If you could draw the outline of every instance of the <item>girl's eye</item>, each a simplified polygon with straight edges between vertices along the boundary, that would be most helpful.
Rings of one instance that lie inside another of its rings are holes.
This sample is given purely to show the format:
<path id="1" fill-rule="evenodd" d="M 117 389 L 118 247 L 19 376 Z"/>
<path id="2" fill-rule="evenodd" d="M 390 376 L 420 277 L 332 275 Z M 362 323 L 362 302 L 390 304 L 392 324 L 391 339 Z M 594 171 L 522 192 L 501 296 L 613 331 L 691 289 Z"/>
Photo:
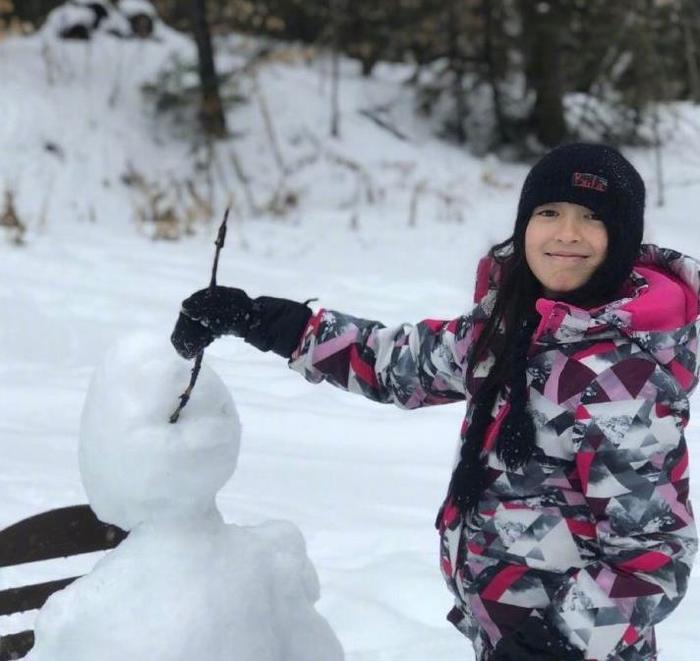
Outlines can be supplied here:
<path id="1" fill-rule="evenodd" d="M 547 208 L 538 211 L 536 215 L 541 215 L 549 217 L 554 217 L 557 213 L 555 209 Z"/>

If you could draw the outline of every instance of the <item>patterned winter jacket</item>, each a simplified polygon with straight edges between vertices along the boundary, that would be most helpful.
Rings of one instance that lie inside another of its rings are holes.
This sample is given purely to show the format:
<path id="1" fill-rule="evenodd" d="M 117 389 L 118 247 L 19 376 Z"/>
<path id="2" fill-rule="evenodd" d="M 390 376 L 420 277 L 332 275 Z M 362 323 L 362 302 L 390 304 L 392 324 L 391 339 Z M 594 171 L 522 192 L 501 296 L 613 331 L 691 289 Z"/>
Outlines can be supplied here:
<path id="1" fill-rule="evenodd" d="M 537 443 L 534 457 L 520 470 L 509 472 L 493 451 L 493 443 L 508 408 L 508 391 L 498 397 L 482 450 L 488 472 L 488 484 L 475 513 L 465 520 L 448 498 L 438 516 L 442 572 L 457 602 L 447 618 L 473 641 L 478 660 L 487 661 L 496 643 L 531 615 L 548 618 L 569 641 L 585 652 L 586 661 L 639 661 L 657 658 L 653 625 L 668 615 L 683 598 L 698 543 L 689 500 L 688 459 L 684 430 L 689 418 L 688 398 L 698 381 L 700 264 L 675 251 L 646 244 L 620 299 L 590 311 L 541 297 L 535 304 L 541 319 L 530 346 L 527 375 Z M 466 413 L 460 434 L 463 441 L 472 414 L 471 397 L 494 361 L 491 354 L 468 379 L 465 374 L 466 354 L 480 332 L 494 304 L 499 268 L 488 256 L 479 263 L 473 312 L 450 321 L 427 320 L 392 328 L 325 309 L 313 315 L 289 364 L 314 384 L 323 380 L 376 401 L 411 408 L 466 400 Z"/>

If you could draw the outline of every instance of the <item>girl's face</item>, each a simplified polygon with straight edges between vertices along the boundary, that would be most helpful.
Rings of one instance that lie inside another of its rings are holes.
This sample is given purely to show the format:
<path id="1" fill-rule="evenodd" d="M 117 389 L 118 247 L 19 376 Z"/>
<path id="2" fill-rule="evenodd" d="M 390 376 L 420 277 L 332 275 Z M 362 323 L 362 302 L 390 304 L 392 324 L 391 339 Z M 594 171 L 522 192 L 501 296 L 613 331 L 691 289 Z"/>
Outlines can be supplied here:
<path id="1" fill-rule="evenodd" d="M 543 292 L 546 297 L 553 298 L 577 288 L 586 283 L 605 258 L 608 244 L 607 230 L 602 220 L 586 207 L 577 204 L 565 202 L 557 202 L 538 206 L 532 213 L 525 231 L 525 254 L 527 263 L 532 272 L 543 287 Z"/>

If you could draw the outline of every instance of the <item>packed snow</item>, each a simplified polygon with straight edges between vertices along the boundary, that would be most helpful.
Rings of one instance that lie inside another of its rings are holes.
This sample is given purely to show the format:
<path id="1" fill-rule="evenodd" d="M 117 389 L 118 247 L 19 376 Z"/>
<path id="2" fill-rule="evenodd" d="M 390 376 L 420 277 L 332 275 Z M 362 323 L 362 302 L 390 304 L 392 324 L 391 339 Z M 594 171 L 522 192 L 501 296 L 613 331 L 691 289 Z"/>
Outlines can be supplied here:
<path id="1" fill-rule="evenodd" d="M 240 425 L 231 394 L 208 365 L 199 372 L 197 386 L 176 425 L 168 422 L 190 380 L 190 367 L 184 360 L 177 360 L 167 342 L 160 338 L 137 334 L 129 336 L 110 350 L 94 374 L 87 394 L 81 420 L 79 455 L 82 480 L 91 505 L 100 520 L 131 530 L 141 523 L 156 518 L 208 515 L 214 508 L 215 495 L 234 473 L 239 452 Z"/>
<path id="2" fill-rule="evenodd" d="M 324 619 L 312 607 L 319 597 L 318 576 L 307 557 L 303 536 L 292 523 L 270 521 L 250 528 L 224 523 L 215 503 L 215 495 L 234 472 L 240 444 L 240 426 L 232 397 L 224 384 L 208 366 L 202 368 L 193 394 L 176 424 L 168 422 L 190 373 L 188 365 L 170 350 L 166 337 L 138 334 L 128 336 L 110 349 L 91 380 L 83 411 L 80 433 L 80 467 L 89 502 L 101 520 L 131 531 L 129 537 L 97 564 L 92 572 L 51 597 L 39 613 L 35 628 L 36 643 L 28 658 L 32 661 L 153 661 L 187 661 L 194 658 L 221 661 L 343 661 L 341 645 Z"/>
<path id="3" fill-rule="evenodd" d="M 217 280 L 259 294 L 291 297 L 393 324 L 425 318 L 451 318 L 469 308 L 477 259 L 493 242 L 508 237 L 526 167 L 475 157 L 431 136 L 435 125 L 411 113 L 410 68 L 380 65 L 372 79 L 363 80 L 355 63 L 342 61 L 340 139 L 329 139 L 330 85 L 328 60 L 286 59 L 258 68 L 257 83 L 274 120 L 281 155 L 287 164 L 312 162 L 294 170 L 287 182 L 300 201 L 284 218 L 252 211 L 225 149 L 214 173 L 216 221 L 175 242 L 152 242 L 136 219 L 137 193 L 121 181 L 128 163 L 164 183 L 187 176 L 198 157 L 185 137 L 173 140 L 167 120 L 153 117 L 139 89 L 174 54 L 190 58 L 194 46 L 183 37 L 164 30 L 159 41 L 120 42 L 101 34 L 88 44 L 61 44 L 42 35 L 0 42 L 0 181 L 13 187 L 28 228 L 23 247 L 0 242 L 0 438 L 2 443 L 0 528 L 39 511 L 88 501 L 79 474 L 80 416 L 92 373 L 114 343 L 137 329 L 168 337 L 183 298 L 208 282 L 218 219 L 232 197 L 235 206 Z M 406 412 L 327 387 L 307 384 L 277 356 L 260 353 L 236 339 L 221 339 L 208 349 L 204 359 L 234 396 L 244 432 L 235 476 L 219 492 L 216 503 L 224 521 L 255 527 L 271 519 L 291 520 L 302 532 L 320 583 L 321 597 L 315 606 L 337 634 L 349 661 L 454 661 L 472 658 L 470 645 L 443 619 L 452 602 L 440 576 L 434 517 L 448 483 L 462 411 L 460 404 Z M 700 205 L 700 109 L 677 105 L 677 132 L 662 152 L 666 204 L 660 208 L 655 155 L 651 150 L 625 150 L 648 182 L 647 239 L 700 257 L 696 212 Z M 228 146 L 246 169 L 254 202 L 266 201 L 279 172 L 262 116 L 260 94 L 231 110 L 227 119 L 235 138 Z M 700 612 L 700 586 L 694 573 L 686 600 L 658 630 L 662 660 L 691 661 L 700 639 L 695 623 Z M 88 572 L 102 554 L 0 570 L 0 589 Z M 236 36 L 219 43 L 220 63 L 238 63 L 252 41 Z M 688 434 L 693 463 L 700 467 L 699 394 L 694 394 Z M 377 106 L 409 139 L 399 140 L 359 111 Z M 0 619 L 0 634 L 34 626 L 35 612 Z M 202 606 L 199 623 L 228 616 Z M 343 157 L 362 165 L 366 178 L 341 165 Z M 99 562 L 99 571 L 118 561 L 117 549 Z M 700 504 L 700 478 L 690 480 L 694 500 Z M 161 563 L 172 566 L 164 543 Z M 221 566 L 222 578 L 235 569 Z"/>

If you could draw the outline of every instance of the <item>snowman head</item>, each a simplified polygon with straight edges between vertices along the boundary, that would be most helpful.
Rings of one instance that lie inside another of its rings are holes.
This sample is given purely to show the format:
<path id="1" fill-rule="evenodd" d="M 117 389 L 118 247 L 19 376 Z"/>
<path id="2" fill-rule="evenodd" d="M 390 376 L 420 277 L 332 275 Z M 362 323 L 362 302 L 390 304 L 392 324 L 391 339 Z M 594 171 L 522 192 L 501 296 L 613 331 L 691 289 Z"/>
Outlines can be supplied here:
<path id="1" fill-rule="evenodd" d="M 167 333 L 160 337 L 141 333 L 127 337 L 109 350 L 94 374 L 88 390 L 81 421 L 79 457 L 82 479 L 92 507 L 100 519 L 131 531 L 139 523 L 156 518 L 197 516 L 214 508 L 215 495 L 235 471 L 240 446 L 240 423 L 231 395 L 221 379 L 204 364 L 189 402 L 174 425 L 168 421 L 190 379 L 192 365 L 177 356 L 167 341 Z"/>

